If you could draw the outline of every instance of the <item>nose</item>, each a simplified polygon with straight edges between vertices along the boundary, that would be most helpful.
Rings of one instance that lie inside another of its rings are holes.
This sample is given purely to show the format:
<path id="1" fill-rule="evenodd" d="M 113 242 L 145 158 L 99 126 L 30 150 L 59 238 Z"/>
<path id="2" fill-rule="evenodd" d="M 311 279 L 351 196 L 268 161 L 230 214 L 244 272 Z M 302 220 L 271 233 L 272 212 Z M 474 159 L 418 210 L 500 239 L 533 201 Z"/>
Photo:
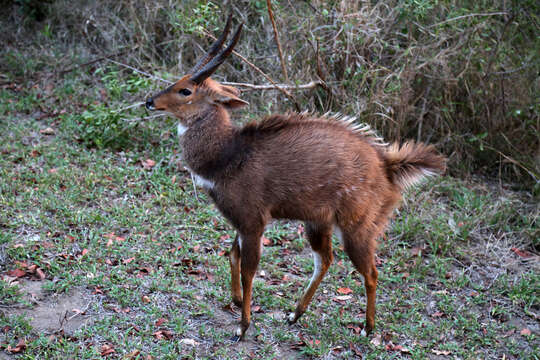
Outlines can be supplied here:
<path id="1" fill-rule="evenodd" d="M 154 105 L 154 101 L 153 98 L 148 98 L 145 105 L 148 110 L 153 110 L 155 109 Z"/>

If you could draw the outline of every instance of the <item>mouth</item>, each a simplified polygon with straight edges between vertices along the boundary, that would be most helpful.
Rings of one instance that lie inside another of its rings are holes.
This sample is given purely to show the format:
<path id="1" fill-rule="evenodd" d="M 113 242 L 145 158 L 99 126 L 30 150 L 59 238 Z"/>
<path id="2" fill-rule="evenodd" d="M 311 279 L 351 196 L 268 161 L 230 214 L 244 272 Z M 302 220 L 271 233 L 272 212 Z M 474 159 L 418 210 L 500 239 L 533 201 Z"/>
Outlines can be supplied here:
<path id="1" fill-rule="evenodd" d="M 156 110 L 155 105 L 154 107 L 154 102 L 152 98 L 149 99 L 148 98 L 145 104 L 146 109 L 153 111 Z"/>

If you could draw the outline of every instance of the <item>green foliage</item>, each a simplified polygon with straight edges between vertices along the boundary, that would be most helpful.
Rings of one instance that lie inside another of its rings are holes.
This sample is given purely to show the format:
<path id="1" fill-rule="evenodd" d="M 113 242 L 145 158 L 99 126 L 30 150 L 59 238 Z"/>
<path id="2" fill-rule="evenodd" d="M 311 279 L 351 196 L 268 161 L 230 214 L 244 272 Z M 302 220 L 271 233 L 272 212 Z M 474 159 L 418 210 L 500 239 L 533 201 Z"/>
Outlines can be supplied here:
<path id="1" fill-rule="evenodd" d="M 64 117 L 64 121 L 75 123 L 81 140 L 85 144 L 89 146 L 94 146 L 101 148 L 110 146 L 113 148 L 119 149 L 125 146 L 129 139 L 126 132 L 131 126 L 125 122 L 126 118 L 125 115 L 113 109 L 108 108 L 106 105 L 95 105 L 91 104 L 89 108 L 80 114 L 73 115 Z"/>

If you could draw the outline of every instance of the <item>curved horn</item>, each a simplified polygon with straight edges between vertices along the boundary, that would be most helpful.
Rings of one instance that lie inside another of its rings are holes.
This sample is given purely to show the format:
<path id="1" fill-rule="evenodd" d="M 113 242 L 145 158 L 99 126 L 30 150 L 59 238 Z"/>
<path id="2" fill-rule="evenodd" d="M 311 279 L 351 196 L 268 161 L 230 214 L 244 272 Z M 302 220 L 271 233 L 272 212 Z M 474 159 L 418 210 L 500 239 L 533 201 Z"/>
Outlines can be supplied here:
<path id="1" fill-rule="evenodd" d="M 228 17 L 226 24 L 222 33 L 218 39 L 216 40 L 207 53 L 202 59 L 198 61 L 196 65 L 190 70 L 190 74 L 193 74 L 199 71 L 205 65 L 216 56 L 217 53 L 221 50 L 222 46 L 226 39 L 230 31 L 231 24 L 232 18 L 232 10 Z"/>
<path id="2" fill-rule="evenodd" d="M 243 23 L 241 23 L 234 34 L 232 39 L 226 49 L 222 51 L 216 56 L 197 73 L 192 75 L 190 80 L 198 84 L 199 84 L 215 72 L 220 65 L 225 61 L 227 57 L 231 54 L 239 39 L 243 25 Z"/>

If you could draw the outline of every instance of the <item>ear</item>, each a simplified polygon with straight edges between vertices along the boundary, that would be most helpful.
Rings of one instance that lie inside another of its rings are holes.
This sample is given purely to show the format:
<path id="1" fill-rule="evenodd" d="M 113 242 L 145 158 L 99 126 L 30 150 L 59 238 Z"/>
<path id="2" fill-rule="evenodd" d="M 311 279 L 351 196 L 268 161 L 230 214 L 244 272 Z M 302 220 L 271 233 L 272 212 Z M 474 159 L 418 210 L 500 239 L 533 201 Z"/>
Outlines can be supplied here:
<path id="1" fill-rule="evenodd" d="M 239 108 L 244 106 L 249 105 L 249 103 L 241 99 L 236 96 L 227 94 L 220 94 L 216 100 L 216 101 L 224 106 L 228 109 L 232 109 Z"/>

